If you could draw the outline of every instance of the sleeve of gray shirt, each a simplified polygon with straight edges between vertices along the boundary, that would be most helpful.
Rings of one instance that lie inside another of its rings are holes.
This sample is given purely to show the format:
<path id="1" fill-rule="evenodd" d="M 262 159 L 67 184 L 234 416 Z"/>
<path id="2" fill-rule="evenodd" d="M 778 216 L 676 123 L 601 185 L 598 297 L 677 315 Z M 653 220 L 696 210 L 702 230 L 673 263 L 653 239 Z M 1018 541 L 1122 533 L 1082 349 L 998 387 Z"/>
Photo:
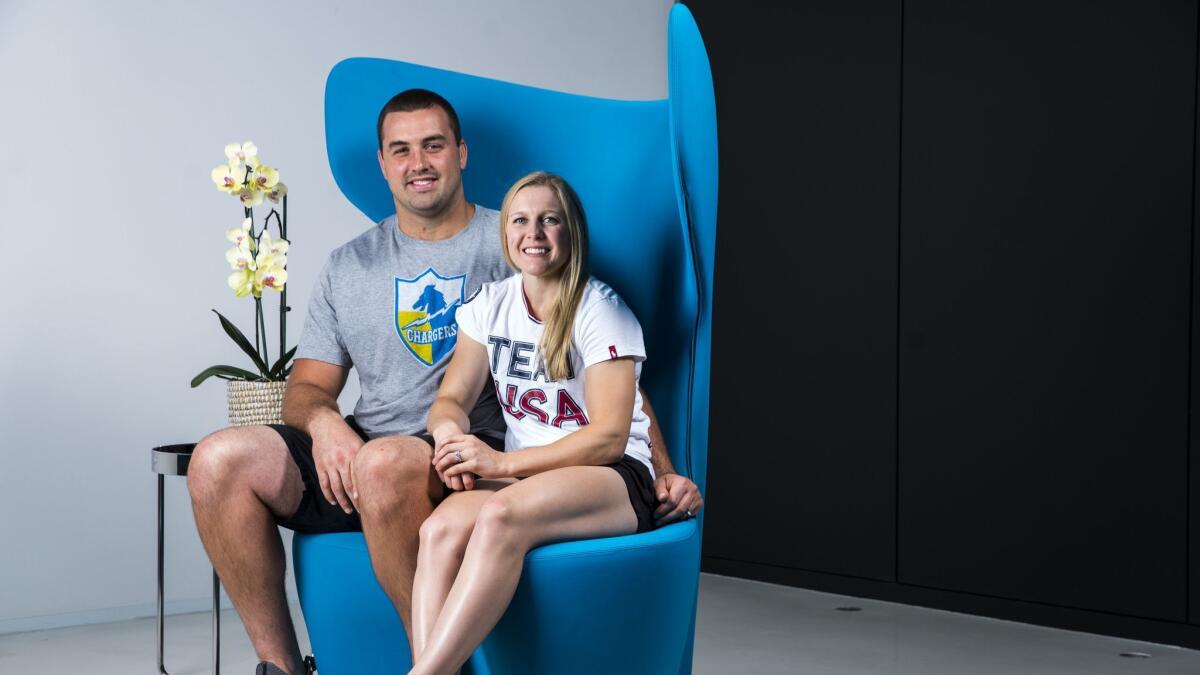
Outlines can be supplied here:
<path id="1" fill-rule="evenodd" d="M 333 261 L 331 257 L 326 263 L 310 298 L 307 310 L 307 315 L 295 357 L 297 359 L 313 359 L 348 368 L 352 366 L 352 361 L 343 343 L 338 327 L 338 321 L 332 281 L 332 271 Z"/>

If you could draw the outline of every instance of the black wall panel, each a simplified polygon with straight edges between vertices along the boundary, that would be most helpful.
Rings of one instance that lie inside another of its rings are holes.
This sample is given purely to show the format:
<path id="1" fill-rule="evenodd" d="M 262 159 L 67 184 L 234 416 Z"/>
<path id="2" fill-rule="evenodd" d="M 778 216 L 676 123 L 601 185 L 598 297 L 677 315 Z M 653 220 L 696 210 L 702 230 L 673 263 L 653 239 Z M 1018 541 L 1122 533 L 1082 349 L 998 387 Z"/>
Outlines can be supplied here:
<path id="1" fill-rule="evenodd" d="M 992 3 L 919 0 L 744 7 L 710 0 L 690 1 L 712 58 L 717 93 L 722 165 L 709 485 L 704 570 L 1051 625 L 1200 647 L 1200 362 L 1200 296 L 1196 140 L 1197 2 L 1122 2 Z"/>
<path id="2" fill-rule="evenodd" d="M 705 39 L 714 71 L 719 121 L 721 180 L 715 307 L 706 556 L 880 579 L 894 578 L 896 277 L 899 92 L 899 3 L 878 1 L 741 5 L 718 1 L 689 3 Z"/>
<path id="3" fill-rule="evenodd" d="M 899 582 L 1172 621 L 1186 621 L 1188 371 L 1196 31 L 1195 3 L 1093 2 L 968 3 L 909 0 L 904 9 L 903 132 L 900 238 Z"/>
<path id="4" fill-rule="evenodd" d="M 1200 404 L 1200 359 L 1195 358 L 1200 352 L 1200 314 L 1197 310 L 1197 304 L 1200 300 L 1200 276 L 1197 272 L 1196 260 L 1200 258 L 1200 244 L 1197 240 L 1196 233 L 1200 210 L 1196 208 L 1196 195 L 1200 193 L 1200 183 L 1193 184 L 1192 292 L 1191 318 L 1192 322 L 1190 403 L 1189 508 L 1188 516 L 1189 526 L 1189 604 L 1188 619 L 1193 624 L 1200 625 Z M 1192 179 L 1200 181 L 1200 154 L 1193 148 L 1194 171 Z M 1200 108 L 1195 116 L 1196 138 L 1200 138 Z M 1200 48 L 1198 48 L 1196 68 L 1200 71 Z M 1198 19 L 1198 39 L 1200 39 L 1200 19 Z"/>

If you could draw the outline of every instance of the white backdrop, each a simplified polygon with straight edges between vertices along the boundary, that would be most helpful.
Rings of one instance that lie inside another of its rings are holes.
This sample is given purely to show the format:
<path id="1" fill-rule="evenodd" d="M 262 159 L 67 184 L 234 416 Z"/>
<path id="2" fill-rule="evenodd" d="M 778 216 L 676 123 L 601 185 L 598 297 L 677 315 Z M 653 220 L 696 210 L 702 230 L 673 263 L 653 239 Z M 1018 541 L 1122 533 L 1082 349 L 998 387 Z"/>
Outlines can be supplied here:
<path id="1" fill-rule="evenodd" d="M 354 55 L 391 58 L 571 92 L 624 99 L 658 99 L 666 96 L 666 20 L 671 0 L 553 0 L 429 2 L 368 0 L 291 3 L 212 1 L 203 3 L 0 0 L 0 391 L 0 633 L 150 615 L 154 604 L 155 481 L 148 462 L 151 446 L 195 440 L 224 423 L 224 388 L 216 379 L 193 391 L 187 383 L 200 369 L 216 363 L 245 364 L 208 309 L 217 308 L 249 331 L 252 303 L 235 299 L 225 285 L 224 230 L 241 222 L 236 201 L 215 191 L 208 172 L 223 160 L 224 143 L 253 139 L 290 188 L 290 342 L 295 343 L 315 276 L 329 250 L 371 225 L 338 192 L 325 161 L 322 108 L 324 79 L 335 62 Z M 168 611 L 193 611 L 206 607 L 210 569 L 195 533 L 183 478 L 168 478 L 167 556 Z M 358 392 L 353 380 L 342 402 L 347 409 Z"/>

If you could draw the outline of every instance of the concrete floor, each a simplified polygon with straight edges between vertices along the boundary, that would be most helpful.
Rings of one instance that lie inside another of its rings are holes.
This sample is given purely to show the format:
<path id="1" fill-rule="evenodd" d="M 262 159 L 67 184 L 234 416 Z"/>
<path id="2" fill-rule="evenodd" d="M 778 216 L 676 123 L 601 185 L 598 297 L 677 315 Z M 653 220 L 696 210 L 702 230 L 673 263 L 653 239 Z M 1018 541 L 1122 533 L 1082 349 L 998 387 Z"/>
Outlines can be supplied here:
<path id="1" fill-rule="evenodd" d="M 1059 630 L 710 575 L 702 575 L 694 670 L 697 675 L 808 674 L 831 675 L 893 674 L 898 675 L 1179 675 L 1200 673 L 1200 651 Z M 155 628 L 153 618 L 0 636 L 0 675 L 60 674 L 119 675 L 154 672 Z M 172 675 L 200 675 L 211 672 L 210 615 L 202 613 L 167 617 L 166 667 Z M 249 675 L 257 662 L 235 613 L 226 611 L 222 617 L 222 673 Z M 1121 652 L 1148 653 L 1149 658 L 1122 658 Z M 857 613 L 836 610 L 846 605 L 862 608 Z"/>

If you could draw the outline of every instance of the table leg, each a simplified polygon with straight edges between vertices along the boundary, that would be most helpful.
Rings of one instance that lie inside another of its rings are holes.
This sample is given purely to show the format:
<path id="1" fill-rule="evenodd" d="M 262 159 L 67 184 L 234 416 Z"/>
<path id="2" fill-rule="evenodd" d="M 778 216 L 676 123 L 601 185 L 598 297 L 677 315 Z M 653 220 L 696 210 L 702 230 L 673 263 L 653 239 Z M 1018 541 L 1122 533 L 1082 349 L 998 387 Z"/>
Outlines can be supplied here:
<path id="1" fill-rule="evenodd" d="M 157 666 L 159 675 L 169 675 L 164 666 L 164 475 L 160 474 L 157 477 L 157 617 Z"/>
<path id="2" fill-rule="evenodd" d="M 220 669 L 220 617 L 219 619 L 220 581 L 217 573 L 214 567 L 213 574 L 213 605 L 212 609 L 213 655 L 213 675 L 219 675 Z"/>

